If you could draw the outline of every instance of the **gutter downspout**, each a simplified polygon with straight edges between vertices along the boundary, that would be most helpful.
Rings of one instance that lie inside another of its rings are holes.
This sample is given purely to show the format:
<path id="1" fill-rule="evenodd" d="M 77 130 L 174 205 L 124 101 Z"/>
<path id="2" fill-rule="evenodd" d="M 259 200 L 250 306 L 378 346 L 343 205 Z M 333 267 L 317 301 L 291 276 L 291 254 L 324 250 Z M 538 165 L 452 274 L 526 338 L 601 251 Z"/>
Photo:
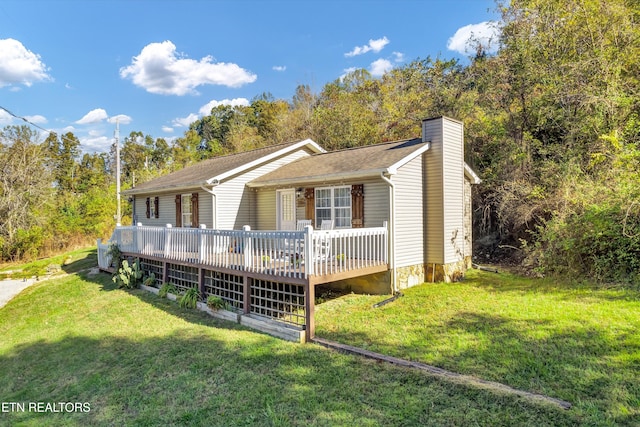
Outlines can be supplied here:
<path id="1" fill-rule="evenodd" d="M 218 218 L 217 211 L 218 211 L 217 206 L 217 195 L 215 191 L 215 187 L 219 184 L 211 184 L 211 189 L 206 188 L 204 185 L 201 185 L 201 188 L 208 193 L 212 195 L 212 208 L 213 212 L 212 219 L 212 227 L 213 229 L 217 229 L 217 216 Z"/>
<path id="2" fill-rule="evenodd" d="M 391 174 L 388 170 L 380 173 L 381 179 L 387 183 L 389 187 L 389 203 L 390 208 L 389 229 L 389 266 L 392 273 L 391 280 L 393 294 L 398 293 L 395 266 L 395 260 L 396 258 L 395 249 L 395 185 L 389 178 Z"/>

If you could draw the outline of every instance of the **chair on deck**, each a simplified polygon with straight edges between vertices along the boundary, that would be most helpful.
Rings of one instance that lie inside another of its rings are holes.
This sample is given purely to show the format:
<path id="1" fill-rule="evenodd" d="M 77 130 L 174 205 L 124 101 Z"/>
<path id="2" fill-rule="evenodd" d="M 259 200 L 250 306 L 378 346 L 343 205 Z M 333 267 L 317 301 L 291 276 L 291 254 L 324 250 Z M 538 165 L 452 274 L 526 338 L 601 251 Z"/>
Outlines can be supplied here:
<path id="1" fill-rule="evenodd" d="M 332 240 L 329 235 L 326 231 L 333 230 L 334 226 L 334 220 L 322 220 L 320 228 L 321 231 L 325 231 L 325 233 L 318 233 L 314 235 L 315 242 L 314 253 L 314 261 L 325 261 L 330 259 L 332 250 Z"/>
<path id="2" fill-rule="evenodd" d="M 334 227 L 334 221 L 332 220 L 322 220 L 321 226 L 320 229 L 323 230 L 332 230 Z"/>
<path id="3" fill-rule="evenodd" d="M 304 219 L 306 220 L 297 220 L 297 224 L 296 229 L 298 231 L 304 231 L 306 226 L 308 225 L 312 225 L 312 220 L 308 220 Z"/>

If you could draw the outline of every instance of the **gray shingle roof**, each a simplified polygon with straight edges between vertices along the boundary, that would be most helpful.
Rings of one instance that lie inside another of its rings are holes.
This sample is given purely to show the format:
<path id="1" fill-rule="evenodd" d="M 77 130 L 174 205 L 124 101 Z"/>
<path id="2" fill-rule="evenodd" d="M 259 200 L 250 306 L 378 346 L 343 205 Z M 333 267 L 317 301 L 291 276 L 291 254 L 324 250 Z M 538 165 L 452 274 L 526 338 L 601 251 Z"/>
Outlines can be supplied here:
<path id="1" fill-rule="evenodd" d="M 177 188 L 198 187 L 204 184 L 210 179 L 215 178 L 226 173 L 260 159 L 261 158 L 300 143 L 299 141 L 288 143 L 278 144 L 249 151 L 207 159 L 185 168 L 137 185 L 134 189 L 123 191 L 124 194 L 131 194 L 147 192 L 155 192 Z"/>
<path id="2" fill-rule="evenodd" d="M 248 185 L 253 187 L 299 182 L 297 183 L 313 182 L 323 180 L 346 178 L 350 176 L 357 176 L 378 175 L 385 170 L 408 158 L 420 150 L 426 149 L 429 143 L 424 142 L 419 138 L 414 139 L 383 143 L 331 152 L 316 154 L 312 156 L 300 159 L 279 168 L 252 181 Z"/>

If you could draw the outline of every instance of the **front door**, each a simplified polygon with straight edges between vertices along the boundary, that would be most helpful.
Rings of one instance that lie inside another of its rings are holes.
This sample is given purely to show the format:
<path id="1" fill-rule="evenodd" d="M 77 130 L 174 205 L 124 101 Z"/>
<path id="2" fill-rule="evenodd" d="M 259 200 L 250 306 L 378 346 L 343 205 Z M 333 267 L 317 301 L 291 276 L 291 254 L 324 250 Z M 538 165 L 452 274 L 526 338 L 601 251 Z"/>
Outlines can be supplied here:
<path id="1" fill-rule="evenodd" d="M 296 230 L 296 200 L 295 189 L 287 189 L 285 190 L 277 190 L 277 230 Z"/>

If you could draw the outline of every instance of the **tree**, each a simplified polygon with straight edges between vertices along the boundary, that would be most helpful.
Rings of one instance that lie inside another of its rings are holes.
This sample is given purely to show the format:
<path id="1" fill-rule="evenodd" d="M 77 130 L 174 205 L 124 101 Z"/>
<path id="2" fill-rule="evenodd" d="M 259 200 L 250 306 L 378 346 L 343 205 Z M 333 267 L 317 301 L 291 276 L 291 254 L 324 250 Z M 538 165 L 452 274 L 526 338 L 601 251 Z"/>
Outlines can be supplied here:
<path id="1" fill-rule="evenodd" d="M 37 142 L 37 134 L 27 126 L 7 126 L 0 133 L 0 219 L 0 250 L 3 258 L 16 259 L 26 254 L 32 256 L 36 254 L 42 241 L 44 232 L 42 226 L 45 222 L 45 218 L 40 210 L 43 203 L 50 199 L 52 191 L 51 186 L 51 177 L 46 166 L 46 159 L 45 148 Z"/>

